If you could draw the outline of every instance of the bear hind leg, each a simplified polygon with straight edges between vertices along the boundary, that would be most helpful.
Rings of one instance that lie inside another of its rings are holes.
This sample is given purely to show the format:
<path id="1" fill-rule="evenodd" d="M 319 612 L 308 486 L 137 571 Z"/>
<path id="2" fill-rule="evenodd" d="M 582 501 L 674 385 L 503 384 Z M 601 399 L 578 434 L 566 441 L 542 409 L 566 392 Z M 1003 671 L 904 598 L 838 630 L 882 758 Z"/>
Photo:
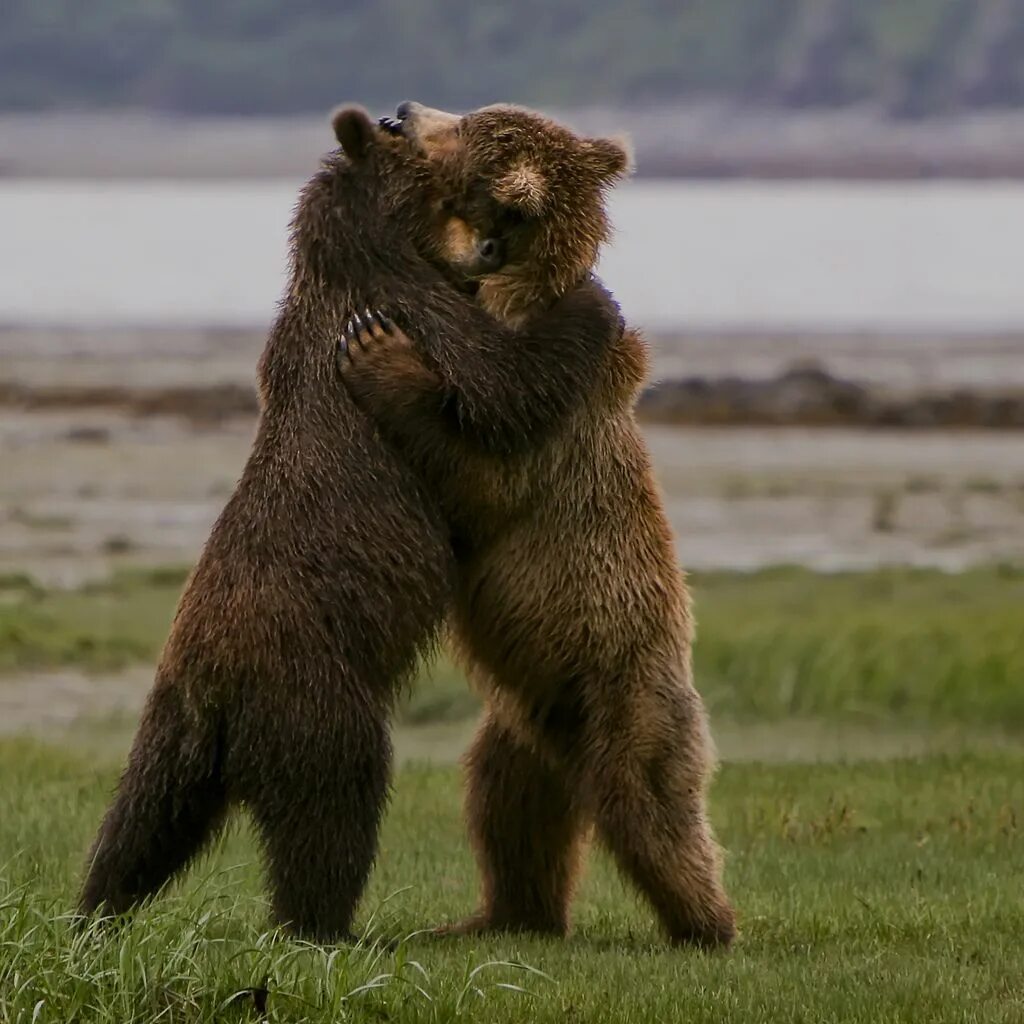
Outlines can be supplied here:
<path id="1" fill-rule="evenodd" d="M 464 934 L 484 932 L 527 932 L 563 936 L 569 928 L 569 907 L 578 873 L 585 823 L 564 770 L 523 742 L 488 708 L 466 759 L 468 781 L 466 801 L 467 822 L 482 878 L 481 910 L 464 921 L 438 929 L 440 934 Z"/>
<path id="2" fill-rule="evenodd" d="M 366 707 L 350 708 L 333 729 L 320 715 L 307 718 L 316 732 L 264 759 L 264 765 L 273 763 L 274 769 L 263 768 L 259 783 L 245 795 L 265 851 L 274 918 L 291 933 L 310 941 L 324 943 L 351 942 L 353 916 L 375 860 L 379 830 L 388 794 L 391 760 L 390 736 L 385 713 Z"/>
<path id="3" fill-rule="evenodd" d="M 721 853 L 706 816 L 705 789 L 712 758 L 701 702 L 695 691 L 673 685 L 642 693 L 638 701 L 645 704 L 642 724 L 638 722 L 637 707 L 621 709 L 597 748 L 600 752 L 587 767 L 588 791 L 593 798 L 599 836 L 613 854 L 621 871 L 647 898 L 673 943 L 709 947 L 729 945 L 736 933 L 735 916 L 722 883 Z"/>
<path id="4" fill-rule="evenodd" d="M 189 725 L 176 694 L 167 690 L 156 690 L 146 708 L 114 800 L 106 814 L 91 851 L 78 909 L 87 915 L 100 910 L 115 916 L 122 914 L 164 886 L 199 854 L 224 823 L 228 802 L 221 767 L 221 754 L 215 728 L 207 736 L 197 736 Z"/>

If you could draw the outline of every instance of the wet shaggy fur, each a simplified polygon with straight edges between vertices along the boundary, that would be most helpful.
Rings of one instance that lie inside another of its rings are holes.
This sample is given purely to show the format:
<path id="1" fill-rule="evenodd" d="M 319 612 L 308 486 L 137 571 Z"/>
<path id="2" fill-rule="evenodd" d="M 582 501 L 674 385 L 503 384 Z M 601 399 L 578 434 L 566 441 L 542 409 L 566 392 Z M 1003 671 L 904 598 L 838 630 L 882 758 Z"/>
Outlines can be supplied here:
<path id="1" fill-rule="evenodd" d="M 350 311 L 382 303 L 417 326 L 424 356 L 439 380 L 432 422 L 488 453 L 519 451 L 549 434 L 597 380 L 599 350 L 621 329 L 617 309 L 607 294 L 590 284 L 567 295 L 527 340 L 500 326 L 423 259 L 423 242 L 437 237 L 432 168 L 407 142 L 389 137 L 354 108 L 334 120 L 341 148 L 329 157 L 301 194 L 291 228 L 291 279 L 259 365 L 262 416 L 251 455 L 185 589 L 118 790 L 92 849 L 80 902 L 82 911 L 124 912 L 181 871 L 219 828 L 231 804 L 246 805 L 264 845 L 275 919 L 302 936 L 323 941 L 346 937 L 375 854 L 390 771 L 389 719 L 394 698 L 421 654 L 431 649 L 452 596 L 453 560 L 448 525 L 419 480 L 342 387 L 336 345 Z M 549 354 L 557 339 L 564 357 L 553 366 Z"/>
<path id="2" fill-rule="evenodd" d="M 444 433 L 435 411 L 440 380 L 402 332 L 373 322 L 345 368 L 347 386 L 423 473 L 455 527 L 459 565 L 452 626 L 458 646 L 487 696 L 487 708 L 468 757 L 467 818 L 484 883 L 481 909 L 451 931 L 524 930 L 565 934 L 584 836 L 592 823 L 624 873 L 650 902 L 672 941 L 710 946 L 728 944 L 735 934 L 734 913 L 723 887 L 720 852 L 708 823 L 705 796 L 715 757 L 691 669 L 692 614 L 663 504 L 632 408 L 647 369 L 645 347 L 636 332 L 628 330 L 604 351 L 599 381 L 583 403 L 542 446 L 506 459 L 472 451 Z M 541 117 L 512 108 L 489 108 L 452 123 L 413 106 L 404 129 L 439 166 L 455 190 L 446 208 L 471 228 L 444 237 L 499 237 L 507 243 L 508 265 L 480 282 L 481 305 L 511 323 L 528 324 L 588 271 L 607 232 L 602 192 L 628 169 L 626 154 L 611 141 L 582 140 Z"/>

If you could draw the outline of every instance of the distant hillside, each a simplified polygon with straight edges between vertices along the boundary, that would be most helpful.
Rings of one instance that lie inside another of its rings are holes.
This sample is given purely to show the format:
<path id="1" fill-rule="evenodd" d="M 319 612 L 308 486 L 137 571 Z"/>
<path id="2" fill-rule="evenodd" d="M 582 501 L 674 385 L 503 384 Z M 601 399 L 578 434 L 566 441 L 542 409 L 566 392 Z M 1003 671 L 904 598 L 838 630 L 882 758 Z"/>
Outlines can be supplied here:
<path id="1" fill-rule="evenodd" d="M 990 107 L 1024 106 L 1024 0 L 471 0 L 215 0 L 6 0 L 0 20 L 0 109 L 137 108 L 198 113 L 288 113 L 321 111 L 345 97 L 384 104 L 410 95 L 438 105 L 465 106 L 501 99 L 548 105 L 629 104 L 723 97 L 781 108 L 835 108 L 872 102 L 891 116 L 910 118 Z"/>

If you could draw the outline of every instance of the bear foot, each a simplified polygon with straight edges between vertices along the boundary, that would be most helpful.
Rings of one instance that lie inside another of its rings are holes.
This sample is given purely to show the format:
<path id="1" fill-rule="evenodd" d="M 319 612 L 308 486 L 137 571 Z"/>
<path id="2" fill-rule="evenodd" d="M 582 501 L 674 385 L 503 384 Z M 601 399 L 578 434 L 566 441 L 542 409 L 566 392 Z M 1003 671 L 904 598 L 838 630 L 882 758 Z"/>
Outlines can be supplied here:
<path id="1" fill-rule="evenodd" d="M 737 931 L 734 913 L 730 910 L 722 913 L 717 921 L 689 925 L 672 929 L 669 937 L 672 945 L 678 947 L 694 947 L 708 950 L 728 948 L 736 937 Z"/>

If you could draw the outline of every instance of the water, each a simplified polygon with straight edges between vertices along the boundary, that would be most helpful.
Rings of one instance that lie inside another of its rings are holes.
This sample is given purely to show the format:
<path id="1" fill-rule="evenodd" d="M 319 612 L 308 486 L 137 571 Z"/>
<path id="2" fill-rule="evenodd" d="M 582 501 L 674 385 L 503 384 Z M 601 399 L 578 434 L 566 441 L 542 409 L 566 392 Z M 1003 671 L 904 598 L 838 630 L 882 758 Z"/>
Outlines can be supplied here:
<path id="1" fill-rule="evenodd" d="M 998 331 L 1024 328 L 1024 289 L 1021 285 L 1021 241 L 1024 237 L 1024 184 L 669 183 L 640 181 L 620 189 L 611 200 L 617 236 L 600 269 L 631 319 L 653 328 L 794 329 L 862 329 L 876 331 Z M 0 181 L 0 321 L 64 325 L 261 324 L 270 318 L 284 282 L 286 227 L 298 182 L 62 182 Z"/>

